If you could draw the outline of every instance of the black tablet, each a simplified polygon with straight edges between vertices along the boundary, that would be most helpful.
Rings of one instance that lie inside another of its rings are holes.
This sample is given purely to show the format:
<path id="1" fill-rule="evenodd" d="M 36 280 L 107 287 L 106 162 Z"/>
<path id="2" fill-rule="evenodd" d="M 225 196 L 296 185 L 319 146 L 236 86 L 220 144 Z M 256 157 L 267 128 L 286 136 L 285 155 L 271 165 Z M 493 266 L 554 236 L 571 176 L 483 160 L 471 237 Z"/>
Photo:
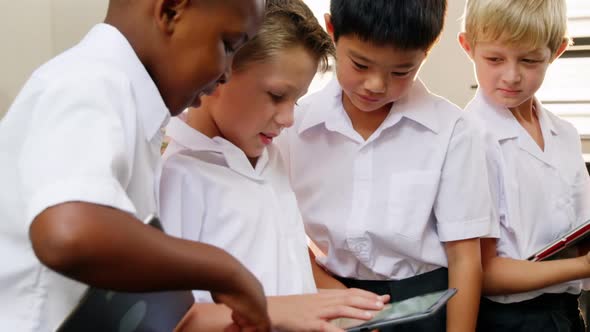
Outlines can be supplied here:
<path id="1" fill-rule="evenodd" d="M 359 332 L 370 331 L 381 328 L 427 318 L 439 311 L 457 291 L 454 287 L 447 290 L 425 294 L 414 297 L 401 301 L 392 303 L 387 305 L 369 321 L 359 324 L 358 320 L 340 319 L 333 321 L 333 323 L 349 332 Z"/>
<path id="2" fill-rule="evenodd" d="M 103 332 L 108 331 L 131 332 L 169 332 L 173 330 L 194 303 L 194 298 L 191 290 L 181 291 L 155 292 L 145 293 L 133 293 L 117 292 L 90 287 L 86 292 L 77 306 L 57 330 L 57 332 Z M 162 226 L 157 218 L 152 216 L 146 223 L 161 230 Z"/>

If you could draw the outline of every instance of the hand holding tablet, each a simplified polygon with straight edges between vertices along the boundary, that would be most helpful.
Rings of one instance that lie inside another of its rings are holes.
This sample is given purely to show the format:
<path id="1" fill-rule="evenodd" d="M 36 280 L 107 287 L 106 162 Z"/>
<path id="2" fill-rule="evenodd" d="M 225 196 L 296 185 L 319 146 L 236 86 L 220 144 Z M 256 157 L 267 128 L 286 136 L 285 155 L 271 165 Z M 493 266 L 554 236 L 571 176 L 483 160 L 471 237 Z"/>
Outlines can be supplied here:
<path id="1" fill-rule="evenodd" d="M 365 322 L 357 320 L 342 318 L 334 320 L 331 322 L 339 327 L 344 329 L 349 332 L 363 332 L 422 319 L 431 316 L 443 307 L 447 303 L 450 298 L 456 294 L 457 290 L 453 288 L 447 290 L 426 294 L 414 297 L 401 301 L 392 303 L 387 305 L 370 320 Z"/>

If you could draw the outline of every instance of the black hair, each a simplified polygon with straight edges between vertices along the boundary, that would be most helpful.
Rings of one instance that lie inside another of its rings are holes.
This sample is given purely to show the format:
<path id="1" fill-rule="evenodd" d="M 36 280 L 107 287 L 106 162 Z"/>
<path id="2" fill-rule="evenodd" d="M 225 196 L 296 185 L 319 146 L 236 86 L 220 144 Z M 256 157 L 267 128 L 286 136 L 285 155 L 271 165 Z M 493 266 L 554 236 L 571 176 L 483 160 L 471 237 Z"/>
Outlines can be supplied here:
<path id="1" fill-rule="evenodd" d="M 428 50 L 435 44 L 444 26 L 447 4 L 447 0 L 331 0 L 330 8 L 335 42 L 341 36 L 353 35 L 364 41 L 373 43 L 382 46 L 392 46 L 398 49 L 407 50 L 415 50 L 419 49 Z"/>

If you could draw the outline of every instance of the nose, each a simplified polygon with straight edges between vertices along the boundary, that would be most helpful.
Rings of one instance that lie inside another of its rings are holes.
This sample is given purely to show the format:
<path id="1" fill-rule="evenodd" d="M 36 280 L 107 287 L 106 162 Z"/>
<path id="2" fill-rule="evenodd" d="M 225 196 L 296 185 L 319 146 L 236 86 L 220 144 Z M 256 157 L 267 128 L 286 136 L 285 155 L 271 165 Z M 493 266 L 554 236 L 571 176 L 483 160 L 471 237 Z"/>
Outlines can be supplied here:
<path id="1" fill-rule="evenodd" d="M 294 123 L 294 105 L 289 104 L 279 108 L 277 113 L 275 117 L 275 122 L 282 128 L 287 128 L 291 127 Z"/>
<path id="2" fill-rule="evenodd" d="M 364 88 L 369 91 L 376 94 L 384 93 L 386 90 L 387 84 L 387 80 L 384 76 L 379 73 L 370 73 L 364 83 Z"/>
<path id="3" fill-rule="evenodd" d="M 518 83 L 521 81 L 522 77 L 519 65 L 516 63 L 512 64 L 509 64 L 506 69 L 503 73 L 503 77 L 502 77 L 505 82 L 511 84 Z"/>

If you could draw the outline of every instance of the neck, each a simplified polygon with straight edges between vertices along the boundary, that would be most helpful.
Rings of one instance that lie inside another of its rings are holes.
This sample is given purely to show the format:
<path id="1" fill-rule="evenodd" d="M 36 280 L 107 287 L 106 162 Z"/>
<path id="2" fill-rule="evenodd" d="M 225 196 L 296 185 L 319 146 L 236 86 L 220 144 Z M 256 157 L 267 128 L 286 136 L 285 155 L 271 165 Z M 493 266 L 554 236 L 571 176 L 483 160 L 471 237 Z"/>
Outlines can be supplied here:
<path id="1" fill-rule="evenodd" d="M 131 4 L 127 4 L 125 5 L 116 1 L 111 1 L 107 13 L 104 23 L 108 24 L 116 28 L 128 41 L 142 63 L 144 63 L 148 60 L 145 54 L 148 54 L 147 47 L 140 41 L 144 40 L 140 36 L 145 35 L 145 27 L 141 24 L 144 20 L 135 13 L 139 11 L 131 8 Z"/>
<path id="2" fill-rule="evenodd" d="M 210 138 L 219 137 L 223 137 L 222 133 L 216 124 L 211 114 L 214 106 L 210 104 L 208 98 L 211 97 L 204 96 L 202 99 L 202 103 L 201 107 L 197 108 L 193 108 L 189 109 L 187 118 L 186 122 L 189 126 L 205 135 Z M 248 157 L 248 159 L 253 168 L 255 168 L 259 157 Z"/>
<path id="3" fill-rule="evenodd" d="M 342 95 L 342 100 L 343 106 L 352 123 L 353 128 L 366 140 L 375 132 L 387 117 L 391 109 L 392 103 L 389 103 L 376 110 L 370 111 L 363 111 L 359 109 L 353 104 L 344 92 Z"/>
<path id="4" fill-rule="evenodd" d="M 515 107 L 509 109 L 517 120 L 522 123 L 523 122 L 529 123 L 536 121 L 537 117 L 536 113 L 533 107 L 534 103 L 533 97 L 521 104 Z"/>
<path id="5" fill-rule="evenodd" d="M 196 130 L 197 130 L 206 136 L 210 138 L 219 137 L 224 137 L 215 122 L 211 114 L 211 107 L 209 104 L 208 106 L 204 99 L 201 107 L 197 108 L 192 108 L 188 110 L 187 124 Z M 206 97 L 202 98 L 205 99 Z"/>

